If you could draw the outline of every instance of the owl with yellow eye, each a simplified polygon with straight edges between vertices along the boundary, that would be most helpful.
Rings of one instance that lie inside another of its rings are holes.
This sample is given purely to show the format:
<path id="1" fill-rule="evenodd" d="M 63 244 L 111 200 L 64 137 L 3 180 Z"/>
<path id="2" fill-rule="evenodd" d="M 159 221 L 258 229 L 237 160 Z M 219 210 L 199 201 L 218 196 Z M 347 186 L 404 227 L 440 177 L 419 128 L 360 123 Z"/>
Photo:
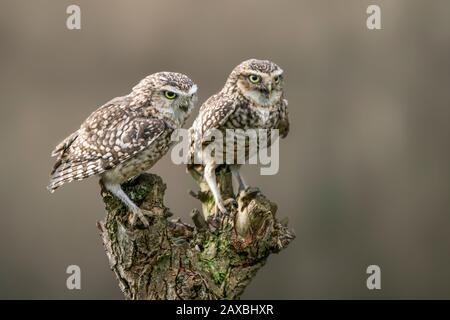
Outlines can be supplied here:
<path id="1" fill-rule="evenodd" d="M 197 87 L 190 78 L 183 74 L 172 72 L 159 72 L 148 76 L 135 85 L 130 93 L 124 96 L 114 98 L 93 112 L 81 125 L 79 129 L 71 134 L 58 145 L 51 154 L 57 158 L 52 170 L 48 189 L 52 192 L 63 185 L 75 180 L 82 180 L 95 175 L 99 176 L 102 184 L 109 192 L 120 200 L 128 209 L 130 223 L 133 225 L 139 221 L 146 226 L 150 225 L 146 217 L 153 216 L 152 212 L 139 208 L 122 189 L 121 184 L 149 169 L 166 154 L 173 143 L 171 136 L 174 131 L 182 127 L 193 109 L 197 99 Z"/>
<path id="2" fill-rule="evenodd" d="M 206 161 L 201 171 L 215 200 L 216 208 L 223 213 L 228 212 L 217 185 L 215 171 L 218 166 L 214 159 L 203 154 L 209 142 L 205 138 L 210 130 L 221 130 L 225 137 L 227 129 L 240 129 L 244 130 L 251 129 L 278 129 L 281 137 L 286 137 L 289 131 L 289 123 L 287 105 L 283 90 L 284 80 L 283 70 L 276 64 L 267 60 L 250 59 L 243 62 L 233 69 L 221 91 L 207 99 L 200 108 L 200 112 L 191 129 L 191 140 L 202 147 L 191 150 L 197 158 Z M 234 163 L 227 163 L 239 186 L 239 192 L 248 188 L 240 172 L 240 164 Z M 194 165 L 190 164 L 187 169 L 193 169 Z M 246 159 L 251 155 L 246 152 Z M 222 152 L 226 153 L 226 147 Z M 222 159 L 226 159 L 225 153 Z"/>

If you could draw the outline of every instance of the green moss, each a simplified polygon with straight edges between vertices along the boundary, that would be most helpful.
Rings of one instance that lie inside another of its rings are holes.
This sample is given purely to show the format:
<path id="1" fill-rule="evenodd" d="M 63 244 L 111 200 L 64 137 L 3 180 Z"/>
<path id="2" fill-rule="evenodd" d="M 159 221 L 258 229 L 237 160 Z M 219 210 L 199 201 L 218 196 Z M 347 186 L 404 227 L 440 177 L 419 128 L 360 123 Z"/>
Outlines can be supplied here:
<path id="1" fill-rule="evenodd" d="M 199 256 L 199 260 L 201 267 L 204 272 L 208 273 L 216 285 L 221 286 L 227 277 L 230 264 L 230 256 L 232 256 L 230 244 L 228 238 L 228 234 L 221 232 L 211 233 L 205 240 L 203 244 L 203 249 Z"/>
<path id="2" fill-rule="evenodd" d="M 170 253 L 164 252 L 163 254 L 158 257 L 157 262 L 155 266 L 155 269 L 159 271 L 167 270 L 170 267 L 170 263 L 171 257 Z"/>
<path id="3" fill-rule="evenodd" d="M 217 271 L 219 272 L 214 272 L 212 275 L 213 280 L 216 284 L 220 286 L 222 284 L 226 277 L 226 273 L 225 272 L 221 272 Z"/>
<path id="4" fill-rule="evenodd" d="M 131 199 L 136 202 L 142 202 L 147 196 L 149 192 L 149 190 L 147 186 L 141 185 L 136 185 L 138 186 L 133 186 L 129 191 L 127 190 Z"/>
<path id="5" fill-rule="evenodd" d="M 234 253 L 234 252 L 230 254 L 230 265 L 234 266 L 238 266 L 243 264 L 244 263 L 248 262 L 248 254 L 244 252 Z"/>

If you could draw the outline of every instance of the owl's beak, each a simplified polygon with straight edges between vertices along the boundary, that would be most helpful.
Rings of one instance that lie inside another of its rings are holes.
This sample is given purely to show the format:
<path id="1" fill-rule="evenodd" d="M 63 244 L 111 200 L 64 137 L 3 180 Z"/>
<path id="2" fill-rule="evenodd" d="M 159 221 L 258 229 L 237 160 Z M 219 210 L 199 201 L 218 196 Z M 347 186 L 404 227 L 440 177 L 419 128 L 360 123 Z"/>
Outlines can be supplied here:
<path id="1" fill-rule="evenodd" d="M 187 112 L 189 107 L 189 105 L 187 104 L 183 104 L 178 107 L 184 112 Z"/>
<path id="2" fill-rule="evenodd" d="M 270 83 L 272 82 L 268 83 L 267 87 L 268 95 L 270 96 L 272 92 L 272 83 Z"/>

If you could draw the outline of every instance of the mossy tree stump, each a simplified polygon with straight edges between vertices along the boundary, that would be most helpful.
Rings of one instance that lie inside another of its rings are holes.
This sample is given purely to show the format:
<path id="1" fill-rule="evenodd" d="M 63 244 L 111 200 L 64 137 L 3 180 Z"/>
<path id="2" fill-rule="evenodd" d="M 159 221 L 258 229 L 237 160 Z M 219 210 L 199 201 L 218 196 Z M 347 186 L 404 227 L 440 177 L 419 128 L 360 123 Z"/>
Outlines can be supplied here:
<path id="1" fill-rule="evenodd" d="M 240 193 L 235 201 L 229 200 L 230 215 L 217 217 L 214 213 L 214 202 L 206 185 L 195 171 L 190 171 L 202 190 L 193 195 L 202 202 L 203 215 L 196 210 L 191 211 L 194 225 L 185 224 L 179 219 L 171 219 L 172 214 L 164 204 L 165 185 L 159 176 L 145 173 L 122 186 L 132 200 L 142 208 L 153 212 L 155 216 L 149 218 L 150 227 L 146 228 L 139 222 L 133 227 L 129 222 L 130 213 L 122 203 L 103 188 L 101 193 L 106 206 L 107 214 L 105 220 L 98 223 L 106 253 L 111 267 L 118 279 L 120 288 L 127 299 L 235 299 L 239 298 L 256 273 L 264 265 L 270 253 L 277 253 L 288 245 L 294 238 L 294 234 L 287 229 L 287 223 L 280 223 L 275 217 L 277 206 L 260 193 L 256 192 Z M 218 168 L 217 175 L 224 199 L 233 199 L 231 175 L 227 167 Z"/>

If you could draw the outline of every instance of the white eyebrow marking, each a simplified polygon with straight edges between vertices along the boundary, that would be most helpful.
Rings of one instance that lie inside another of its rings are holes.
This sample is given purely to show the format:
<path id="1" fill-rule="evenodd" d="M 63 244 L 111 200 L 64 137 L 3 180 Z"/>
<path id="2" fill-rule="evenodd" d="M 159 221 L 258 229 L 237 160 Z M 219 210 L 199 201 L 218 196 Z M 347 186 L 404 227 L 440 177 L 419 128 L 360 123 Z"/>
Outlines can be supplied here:
<path id="1" fill-rule="evenodd" d="M 278 76 L 282 74 L 283 74 L 283 70 L 281 69 L 277 70 L 272 73 L 272 76 Z"/>
<path id="2" fill-rule="evenodd" d="M 256 71 L 252 71 L 248 72 L 248 75 L 255 74 L 253 75 L 264 76 L 268 75 L 268 73 L 258 71 L 254 70 Z M 278 76 L 282 74 L 283 74 L 283 70 L 281 69 L 279 69 L 271 73 L 269 74 L 273 76 Z"/>
<path id="3" fill-rule="evenodd" d="M 261 72 L 254 70 L 256 71 L 251 71 L 247 73 L 247 75 L 251 75 L 255 74 L 253 75 L 263 76 L 267 75 L 267 73 Z"/>
<path id="4" fill-rule="evenodd" d="M 165 86 L 161 89 L 164 91 L 165 90 L 173 92 L 179 95 L 186 95 L 186 92 L 182 91 L 181 92 L 178 88 L 171 86 Z M 198 86 L 194 84 L 190 89 L 188 92 L 189 95 L 191 95 L 197 92 Z"/>
<path id="5" fill-rule="evenodd" d="M 191 95 L 196 93 L 198 88 L 197 85 L 194 84 L 189 91 L 188 94 Z"/>
<path id="6" fill-rule="evenodd" d="M 172 86 L 166 86 L 162 87 L 163 92 L 164 90 L 173 92 L 179 95 L 183 94 L 184 93 L 177 88 Z"/>

